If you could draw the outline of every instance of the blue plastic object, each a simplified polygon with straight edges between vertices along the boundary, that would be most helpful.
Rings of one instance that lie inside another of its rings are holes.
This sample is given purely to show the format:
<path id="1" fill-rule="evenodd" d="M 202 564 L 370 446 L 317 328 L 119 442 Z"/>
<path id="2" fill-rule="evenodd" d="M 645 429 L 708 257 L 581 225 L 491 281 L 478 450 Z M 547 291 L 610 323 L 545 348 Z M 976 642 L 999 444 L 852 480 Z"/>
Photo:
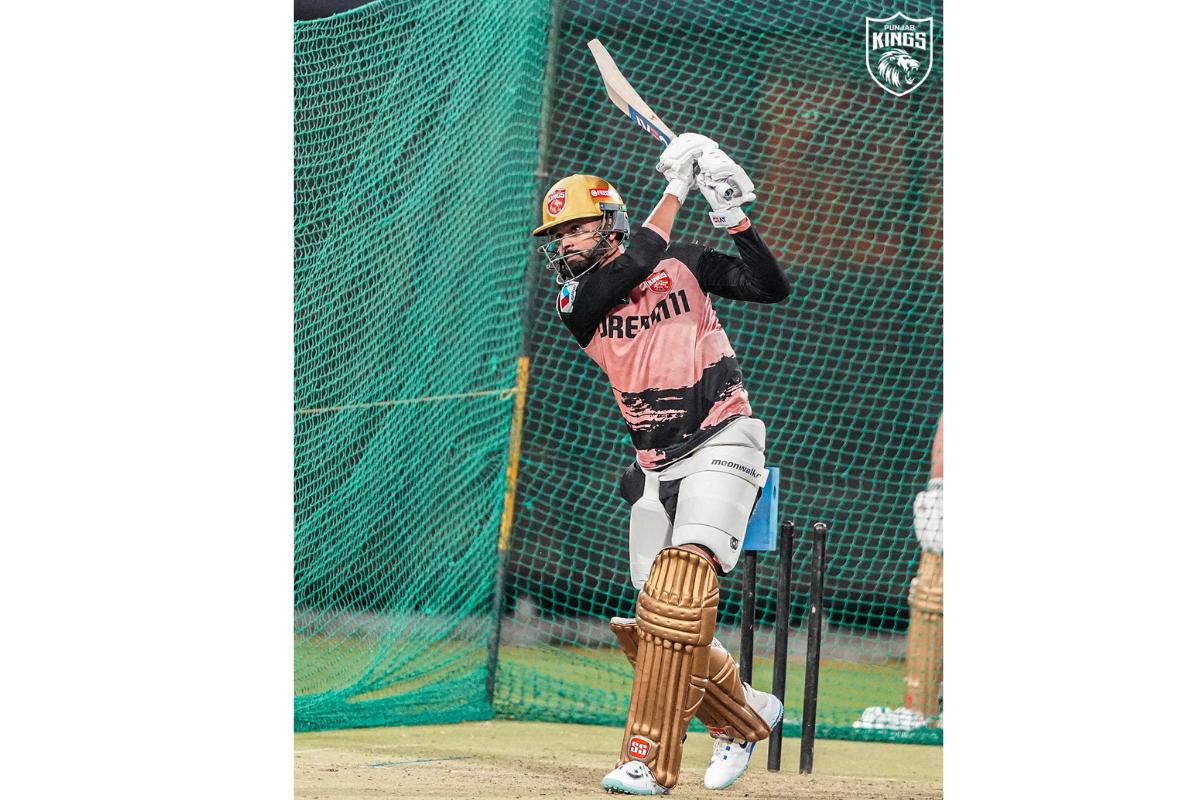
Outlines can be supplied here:
<path id="1" fill-rule="evenodd" d="M 775 551 L 778 545 L 778 514 L 780 471 L 779 467 L 768 467 L 768 481 L 763 489 L 762 494 L 748 523 L 746 536 L 743 545 L 743 550 L 766 551 Z"/>

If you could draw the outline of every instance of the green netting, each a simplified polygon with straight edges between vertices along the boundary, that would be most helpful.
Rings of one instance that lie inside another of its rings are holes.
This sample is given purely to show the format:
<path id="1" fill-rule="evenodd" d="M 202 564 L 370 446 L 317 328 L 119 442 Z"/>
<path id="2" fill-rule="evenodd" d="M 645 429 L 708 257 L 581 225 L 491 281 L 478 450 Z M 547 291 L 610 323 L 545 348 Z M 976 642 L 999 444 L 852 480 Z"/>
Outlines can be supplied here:
<path id="1" fill-rule="evenodd" d="M 296 726 L 300 728 L 441 721 L 489 716 L 622 724 L 632 674 L 605 626 L 610 615 L 631 615 L 635 595 L 627 580 L 626 513 L 615 486 L 633 451 L 602 372 L 581 352 L 554 313 L 555 285 L 531 254 L 530 229 L 543 191 L 557 178 L 578 170 L 603 175 L 621 189 L 636 225 L 649 213 L 664 184 L 653 168 L 661 147 L 619 114 L 604 92 L 585 42 L 599 36 L 638 91 L 674 130 L 710 134 L 745 167 L 759 188 L 750 214 L 797 285 L 792 297 L 777 306 L 714 302 L 739 358 L 754 409 L 768 424 L 768 462 L 783 469 L 781 516 L 831 524 L 818 736 L 941 741 L 941 730 L 899 734 L 851 727 L 864 708 L 902 703 L 906 592 L 918 559 L 910 505 L 928 475 L 930 443 L 941 407 L 941 3 L 869 10 L 853 3 L 681 2 L 477 2 L 375 3 L 328 20 L 296 24 Z M 894 98 L 869 79 L 864 62 L 864 13 L 886 17 L 895 11 L 935 20 L 933 73 L 914 93 Z M 518 350 L 531 357 L 515 519 L 504 587 L 494 703 L 488 703 L 490 608 Z M 785 617 L 793 638 L 784 731 L 797 734 L 803 680 L 806 547 L 798 547 L 795 597 Z M 756 685 L 766 688 L 774 614 L 775 558 L 760 561 Z M 734 251 L 709 224 L 697 195 L 682 214 L 674 233 Z M 725 583 L 719 637 L 736 652 L 737 575 Z"/>
<path id="2" fill-rule="evenodd" d="M 528 258 L 527 214 L 534 181 L 547 11 L 538 3 L 425 2 L 375 3 L 334 18 L 295 25 L 295 403 L 295 716 L 297 729 L 487 718 L 492 714 L 485 686 L 496 552 L 520 330 L 521 275 Z"/>

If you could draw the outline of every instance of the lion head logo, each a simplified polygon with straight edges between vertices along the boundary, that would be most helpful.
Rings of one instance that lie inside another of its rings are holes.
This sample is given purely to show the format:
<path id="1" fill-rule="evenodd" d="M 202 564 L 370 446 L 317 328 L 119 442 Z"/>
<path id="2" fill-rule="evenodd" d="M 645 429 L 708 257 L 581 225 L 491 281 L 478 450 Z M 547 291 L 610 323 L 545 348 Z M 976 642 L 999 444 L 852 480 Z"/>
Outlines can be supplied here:
<path id="1" fill-rule="evenodd" d="M 918 61 L 910 56 L 905 50 L 897 48 L 890 48 L 880 53 L 877 63 L 877 73 L 881 81 L 892 89 L 898 92 L 902 91 L 907 87 L 911 87 L 917 78 L 920 65 Z"/>
<path id="2" fill-rule="evenodd" d="M 872 80 L 885 91 L 899 98 L 919 88 L 932 73 L 934 62 L 934 17 L 912 18 L 900 13 L 884 18 L 865 17 L 864 35 L 865 51 L 865 66 Z"/>

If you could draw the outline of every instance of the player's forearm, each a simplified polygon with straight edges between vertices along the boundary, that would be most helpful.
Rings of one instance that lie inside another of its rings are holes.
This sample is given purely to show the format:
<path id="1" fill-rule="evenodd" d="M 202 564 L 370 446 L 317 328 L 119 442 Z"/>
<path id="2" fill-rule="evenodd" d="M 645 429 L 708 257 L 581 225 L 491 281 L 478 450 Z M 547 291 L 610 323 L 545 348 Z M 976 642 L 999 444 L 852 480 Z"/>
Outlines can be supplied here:
<path id="1" fill-rule="evenodd" d="M 646 221 L 645 226 L 654 230 L 669 242 L 671 229 L 681 206 L 680 202 L 675 195 L 665 193 Z"/>

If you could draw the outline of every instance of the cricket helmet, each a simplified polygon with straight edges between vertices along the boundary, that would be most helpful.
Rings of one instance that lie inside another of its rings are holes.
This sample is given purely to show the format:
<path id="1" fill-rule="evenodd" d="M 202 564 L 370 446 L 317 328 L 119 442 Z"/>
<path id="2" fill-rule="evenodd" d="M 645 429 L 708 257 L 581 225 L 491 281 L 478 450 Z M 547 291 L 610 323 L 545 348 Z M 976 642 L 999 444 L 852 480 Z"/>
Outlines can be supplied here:
<path id="1" fill-rule="evenodd" d="M 562 252 L 555 237 L 551 237 L 539 250 L 547 259 L 547 269 L 554 273 L 559 284 L 578 279 L 595 267 L 618 246 L 610 237 L 614 233 L 618 244 L 628 236 L 630 228 L 626 208 L 618 192 L 608 181 L 593 175 L 575 174 L 559 180 L 547 192 L 543 200 L 542 209 L 543 224 L 532 231 L 533 236 L 546 236 L 551 228 L 573 221 L 601 219 L 600 227 L 593 234 L 596 244 L 585 252 L 578 253 L 584 257 L 574 265 L 570 264 L 569 254 Z"/>
<path id="2" fill-rule="evenodd" d="M 617 224 L 610 226 L 619 232 L 628 233 L 628 220 L 624 203 L 616 189 L 607 181 L 594 175 L 574 174 L 558 181 L 547 191 L 542 204 L 542 224 L 531 232 L 533 236 L 543 235 L 551 228 L 562 223 L 582 219 L 601 217 L 611 213 L 623 223 L 623 229 Z"/>

